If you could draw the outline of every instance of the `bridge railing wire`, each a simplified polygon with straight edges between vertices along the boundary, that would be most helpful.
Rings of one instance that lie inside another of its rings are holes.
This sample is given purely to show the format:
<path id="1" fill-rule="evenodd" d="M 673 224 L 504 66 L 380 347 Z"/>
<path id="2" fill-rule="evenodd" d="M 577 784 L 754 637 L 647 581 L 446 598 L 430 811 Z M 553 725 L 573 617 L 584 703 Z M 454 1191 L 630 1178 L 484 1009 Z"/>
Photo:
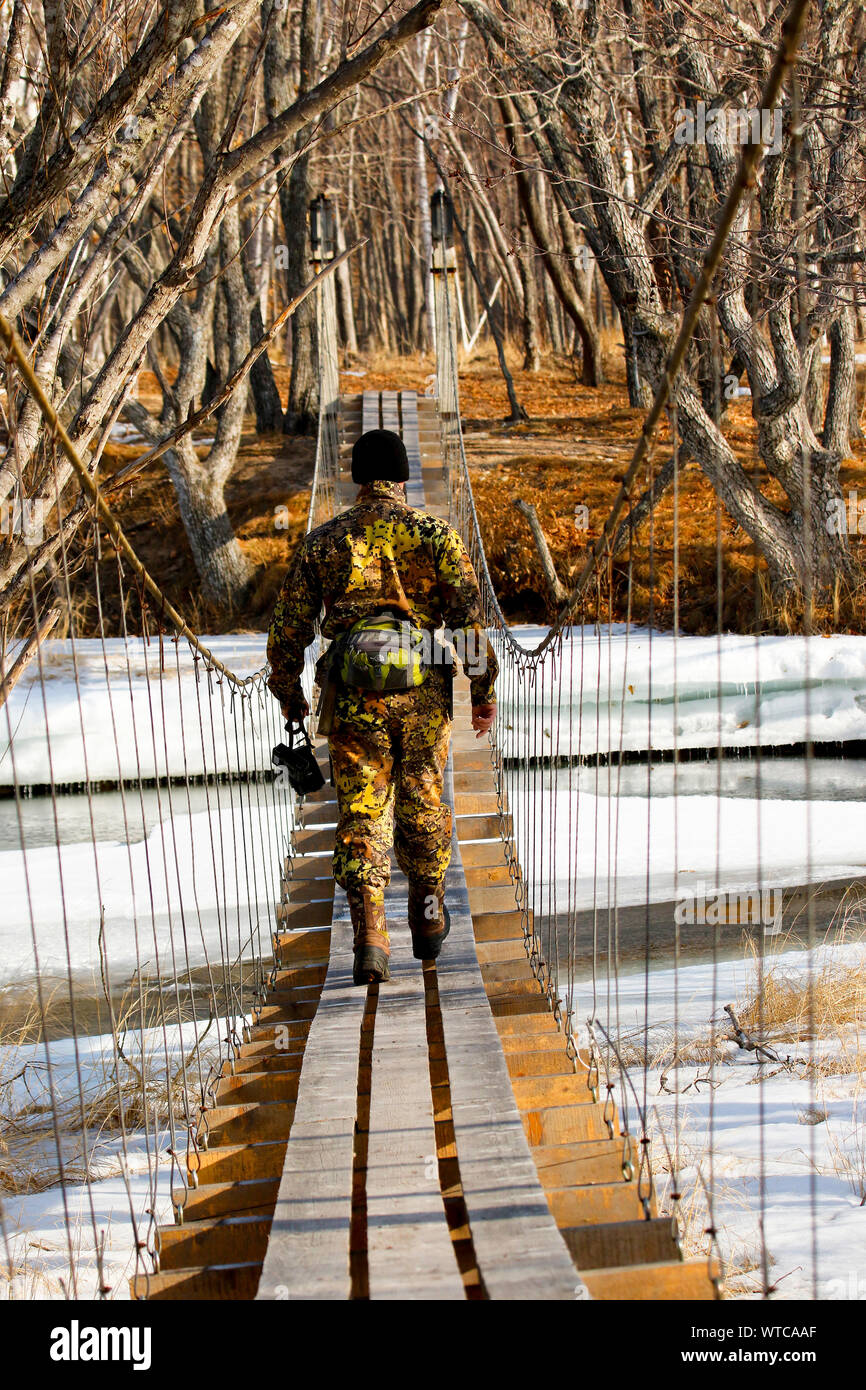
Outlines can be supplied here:
<path id="1" fill-rule="evenodd" d="M 158 1226 L 182 1218 L 214 1132 L 228 1113 L 214 1103 L 216 1082 L 232 1075 L 240 1045 L 253 1036 L 275 968 L 274 944 L 289 886 L 298 810 L 292 790 L 271 769 L 271 748 L 284 737 L 279 707 L 267 689 L 261 639 L 201 639 L 144 566 L 67 435 L 13 330 L 6 323 L 8 436 L 14 439 L 14 412 L 29 395 L 44 415 L 47 455 L 61 451 L 71 463 L 93 513 L 72 541 L 62 537 L 67 498 L 53 499 L 61 541 L 50 582 L 33 571 L 0 653 L 0 857 L 5 865 L 0 987 L 0 1266 L 8 1297 L 112 1297 L 137 1273 L 146 1281 L 160 1269 Z M 338 469 L 339 386 L 333 279 L 329 274 L 317 286 L 321 410 L 309 526 L 334 514 Z M 57 604 L 68 617 L 62 639 L 32 640 L 53 626 Z M 83 571 L 91 579 L 85 615 L 76 580 Z M 310 652 L 304 678 L 309 693 L 315 652 Z M 57 1194 L 46 1217 L 44 1192 Z M 16 657 L 32 658 L 19 674 Z"/>
<path id="2" fill-rule="evenodd" d="M 500 817 L 528 958 L 563 1035 L 564 1047 L 594 1100 L 601 1102 L 608 1136 L 621 1142 L 622 1174 L 636 1177 L 642 1212 L 650 1220 L 662 1204 L 678 1243 L 687 1225 L 699 1224 L 688 1240 L 705 1248 L 711 1280 L 720 1288 L 724 1267 L 715 1213 L 714 1122 L 715 1057 L 720 1045 L 716 1021 L 721 945 L 718 928 L 712 941 L 712 1031 L 706 1084 L 710 1092 L 708 1149 L 699 1163 L 689 1214 L 682 1210 L 682 1113 L 680 1091 L 680 926 L 673 929 L 673 1037 L 661 1037 L 652 997 L 654 855 L 672 851 L 674 892 L 680 876 L 676 778 L 679 756 L 675 718 L 673 732 L 674 820 L 658 815 L 652 756 L 646 757 L 644 820 L 621 821 L 623 771 L 634 741 L 626 727 L 630 672 L 639 671 L 647 713 L 644 748 L 654 748 L 652 589 L 658 583 L 653 512 L 640 582 L 650 590 L 648 631 L 634 628 L 631 615 L 636 576 L 634 532 L 626 530 L 626 552 L 614 556 L 612 546 L 636 483 L 652 484 L 654 435 L 667 410 L 672 446 L 677 449 L 677 377 L 739 211 L 754 182 L 763 147 L 747 143 L 618 495 L 571 593 L 548 630 L 518 636 L 504 614 L 492 578 L 473 492 L 460 415 L 454 249 L 449 246 L 447 210 L 434 210 L 434 288 L 437 392 L 452 522 L 461 533 L 479 578 L 485 622 L 500 665 L 498 718 L 490 737 Z M 786 19 L 777 56 L 761 97 L 761 108 L 774 109 L 795 59 L 807 4 L 795 0 Z M 622 902 L 636 846 L 644 856 L 643 921 L 634 883 L 630 901 Z M 761 1145 L 761 1260 L 764 1294 L 771 1292 L 763 1217 L 766 1166 Z M 663 1122 L 649 1092 L 661 1073 L 663 1087 L 676 1096 Z M 677 701 L 677 629 L 671 636 L 673 699 Z M 679 525 L 675 487 L 674 544 L 676 590 Z M 715 753 L 720 770 L 723 755 L 720 717 Z M 636 1001 L 634 968 L 642 969 L 643 984 Z M 620 597 L 620 623 L 615 623 L 614 592 Z M 716 885 L 722 876 L 717 846 Z"/>

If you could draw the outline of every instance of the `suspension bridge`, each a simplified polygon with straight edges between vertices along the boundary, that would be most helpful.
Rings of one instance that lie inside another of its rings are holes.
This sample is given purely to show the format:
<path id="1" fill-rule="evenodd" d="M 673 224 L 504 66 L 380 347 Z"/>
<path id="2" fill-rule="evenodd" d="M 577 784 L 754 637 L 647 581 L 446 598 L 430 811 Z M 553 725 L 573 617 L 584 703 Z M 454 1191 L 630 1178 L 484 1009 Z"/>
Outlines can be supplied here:
<path id="1" fill-rule="evenodd" d="M 622 1131 L 614 1101 L 601 1097 L 589 1058 L 575 1051 L 544 986 L 545 968 L 533 938 L 532 913 L 517 906 L 522 871 L 506 836 L 511 822 L 494 758 L 469 730 L 468 680 L 455 690 L 455 726 L 447 785 L 455 809 L 453 857 L 446 888 L 453 923 L 447 950 L 436 964 L 412 960 L 406 922 L 406 884 L 393 883 L 386 904 L 395 935 L 391 983 L 362 990 L 352 986 L 352 936 L 345 896 L 331 878 L 330 863 L 337 807 L 329 786 L 305 799 L 285 873 L 274 972 L 255 1024 L 214 1087 L 214 1107 L 203 1112 L 194 1166 L 176 1197 L 177 1222 L 158 1228 L 159 1271 L 137 1276 L 135 1293 L 149 1298 L 461 1298 L 713 1297 L 706 1261 L 683 1263 L 672 1219 L 660 1217 L 634 1140 Z M 447 516 L 448 496 L 436 404 L 406 390 L 342 399 L 332 494 L 342 506 L 354 495 L 346 463 L 353 439 L 369 428 L 398 429 L 407 443 L 412 474 L 406 493 L 413 504 Z"/>
<path id="2" fill-rule="evenodd" d="M 678 1100 L 669 1124 L 652 1104 L 650 1085 L 677 1097 L 686 1051 L 678 994 L 679 936 L 673 958 L 673 1045 L 653 1061 L 651 877 L 629 906 L 644 923 L 637 1025 L 626 1023 L 619 929 L 617 783 L 627 739 L 611 640 L 576 602 L 538 641 L 515 633 L 503 617 L 488 567 L 464 449 L 458 387 L 452 252 L 442 241 L 434 267 L 437 351 L 435 396 L 402 389 L 340 394 L 333 278 L 323 277 L 317 290 L 320 410 L 310 528 L 352 503 L 348 456 L 359 433 L 377 426 L 400 431 L 410 458 L 409 502 L 451 520 L 461 531 L 479 576 L 488 631 L 501 665 L 500 717 L 486 743 L 470 733 L 468 682 L 455 682 L 455 725 L 445 787 L 454 809 L 453 855 L 446 888 L 453 929 L 440 960 L 422 964 L 410 955 L 405 882 L 396 870 L 386 903 L 393 944 L 391 983 L 353 987 L 350 913 L 329 869 L 338 808 L 331 786 L 300 800 L 272 773 L 269 750 L 279 739 L 279 714 L 243 638 L 204 643 L 142 565 L 71 446 L 66 452 L 96 506 L 90 555 L 101 627 L 97 640 L 50 643 L 50 614 L 33 603 L 33 642 L 22 641 L 4 687 L 8 742 L 4 778 L 23 855 L 10 893 L 24 914 L 18 924 L 19 979 L 31 981 L 37 1027 L 21 1033 L 3 1095 L 17 1121 L 9 1152 L 59 1198 L 56 1257 L 48 1273 L 33 1274 L 7 1197 L 0 1214 L 10 1287 L 23 1297 L 40 1277 L 72 1297 L 115 1296 L 125 1278 L 135 1299 L 387 1299 L 718 1299 L 725 1272 L 715 1220 L 712 1100 L 706 1166 L 681 1152 Z M 735 1016 L 724 1034 L 714 986 L 694 1089 L 713 1088 L 725 1041 L 753 1055 L 757 1046 Z M 703 1239 L 685 1242 L 680 1172 L 697 1169 Z M 579 776 L 587 747 L 606 756 L 590 796 Z M 765 1294 L 774 1289 L 764 1235 L 755 1261 Z M 106 1220 L 104 1184 L 116 1177 L 124 1195 Z M 10 698 L 29 661 L 30 687 L 23 708 Z M 768 1193 L 763 1168 L 757 1206 L 763 1223 Z M 715 931 L 714 981 L 725 957 Z M 318 740 L 317 757 L 327 778 L 327 745 Z M 589 948 L 578 926 L 591 916 Z M 110 636 L 106 613 L 121 615 Z"/>

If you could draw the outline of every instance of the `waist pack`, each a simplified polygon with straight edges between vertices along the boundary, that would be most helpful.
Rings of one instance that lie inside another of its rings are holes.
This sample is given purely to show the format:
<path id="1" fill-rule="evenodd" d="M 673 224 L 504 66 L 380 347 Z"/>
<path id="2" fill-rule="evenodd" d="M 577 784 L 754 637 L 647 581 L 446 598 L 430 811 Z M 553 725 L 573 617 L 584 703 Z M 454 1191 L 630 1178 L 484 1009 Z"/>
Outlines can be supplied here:
<path id="1" fill-rule="evenodd" d="M 338 642 L 335 656 L 336 674 L 345 686 L 380 692 L 412 689 L 424 684 L 430 667 L 430 635 L 407 620 L 391 615 L 378 615 L 358 621 Z"/>

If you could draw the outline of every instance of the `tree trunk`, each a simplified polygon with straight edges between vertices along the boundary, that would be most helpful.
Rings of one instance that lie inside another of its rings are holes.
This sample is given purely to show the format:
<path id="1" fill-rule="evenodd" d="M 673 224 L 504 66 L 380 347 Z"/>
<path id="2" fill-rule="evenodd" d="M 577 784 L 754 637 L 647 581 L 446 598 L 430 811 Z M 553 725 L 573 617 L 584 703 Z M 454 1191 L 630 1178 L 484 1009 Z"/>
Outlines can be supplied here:
<path id="1" fill-rule="evenodd" d="M 291 367 L 288 400 L 283 425 L 284 431 L 304 434 L 315 429 L 318 414 L 318 383 L 314 300 L 310 296 L 297 310 L 291 321 Z M 299 293 L 309 277 L 308 235 L 309 155 L 298 153 L 287 177 L 280 175 L 280 207 L 286 243 L 286 271 L 287 293 L 290 299 Z M 290 105 L 292 62 L 290 16 L 288 10 L 271 27 L 264 63 L 265 95 L 269 118 L 273 120 Z M 309 90 L 314 80 L 317 43 L 317 11 L 314 0 L 302 0 L 298 38 L 298 83 L 293 95 L 299 97 Z M 281 160 L 303 149 L 307 141 L 307 131 L 301 129 L 289 145 L 284 145 L 276 152 Z"/>
<path id="2" fill-rule="evenodd" d="M 829 386 L 822 439 L 825 448 L 842 458 L 850 456 L 850 427 L 852 412 L 852 400 L 856 400 L 856 387 L 853 324 L 850 312 L 845 306 L 828 330 L 830 346 L 830 357 Z"/>
<path id="3" fill-rule="evenodd" d="M 200 579 L 203 597 L 224 612 L 231 613 L 242 609 L 252 572 L 251 567 L 235 535 L 225 504 L 222 482 L 211 477 L 205 468 L 198 464 L 191 446 L 185 449 L 181 446 L 165 455 L 166 466 L 175 489 L 182 519 Z"/>
<path id="4" fill-rule="evenodd" d="M 315 431 L 318 415 L 318 383 L 315 302 L 312 296 L 301 304 L 291 320 L 291 368 L 287 406 L 283 426 L 285 432 L 307 434 Z M 309 201 L 308 157 L 300 156 L 293 165 L 281 206 L 287 242 L 287 291 L 290 299 L 299 292 L 309 277 L 307 210 Z"/>
<path id="5" fill-rule="evenodd" d="M 255 362 L 250 372 L 250 385 L 255 407 L 257 433 L 277 432 L 281 427 L 283 420 L 282 404 L 267 351 L 265 351 Z M 257 300 L 250 311 L 250 329 L 252 342 L 257 341 L 265 333 L 260 306 Z"/>
<path id="6" fill-rule="evenodd" d="M 337 269 L 335 290 L 340 329 L 346 350 L 352 356 L 358 356 L 358 347 L 350 267 L 347 260 Z M 336 248 L 338 254 L 346 249 L 346 238 L 337 203 L 334 199 L 333 211 L 335 220 Z"/>
<path id="7" fill-rule="evenodd" d="M 524 358 L 523 370 L 536 374 L 540 369 L 541 358 L 538 323 L 538 313 L 539 303 L 534 258 L 524 246 L 519 253 L 519 266 L 523 290 L 523 313 L 522 317 Z"/>

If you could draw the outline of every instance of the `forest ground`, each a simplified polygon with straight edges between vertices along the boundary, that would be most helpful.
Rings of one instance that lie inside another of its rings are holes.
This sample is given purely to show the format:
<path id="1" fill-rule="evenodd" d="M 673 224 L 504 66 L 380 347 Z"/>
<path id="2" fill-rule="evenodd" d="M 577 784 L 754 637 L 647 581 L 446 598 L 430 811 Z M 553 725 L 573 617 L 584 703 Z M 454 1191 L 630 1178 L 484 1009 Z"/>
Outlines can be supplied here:
<path id="1" fill-rule="evenodd" d="M 546 356 L 538 374 L 521 371 L 516 348 L 511 355 L 517 393 L 531 419 L 517 426 L 503 423 L 508 401 L 492 348 L 483 348 L 460 368 L 465 441 L 488 560 L 506 615 L 513 621 L 545 622 L 554 612 L 528 526 L 512 505 L 518 497 L 535 505 L 560 577 L 567 586 L 581 568 L 586 549 L 600 533 L 642 424 L 643 412 L 628 406 L 619 344 L 611 343 L 607 364 L 609 383 L 595 390 L 581 385 L 569 360 Z M 306 520 L 315 448 L 314 439 L 277 435 L 256 436 L 251 416 L 225 497 L 235 530 L 258 570 L 245 611 L 226 617 L 209 608 L 200 596 L 194 567 L 171 486 L 160 461 L 110 496 L 112 506 L 141 557 L 197 629 L 212 632 L 266 627 L 272 604 Z M 785 614 L 768 615 L 761 566 L 748 539 L 717 504 L 713 490 L 693 461 L 681 472 L 679 487 L 679 555 L 674 557 L 674 492 L 660 502 L 653 521 L 640 529 L 629 585 L 627 554 L 615 564 L 614 582 L 599 605 L 590 597 L 585 618 L 631 619 L 671 629 L 678 599 L 680 630 L 697 633 L 724 631 L 786 630 Z M 432 358 L 416 355 L 348 364 L 341 381 L 347 395 L 366 389 L 427 389 L 432 382 Z M 757 461 L 749 397 L 730 402 L 722 427 L 739 458 L 775 501 L 782 498 Z M 866 513 L 866 444 L 860 441 L 842 468 L 843 493 L 854 489 Z M 138 455 L 141 444 L 111 444 L 105 475 Z M 856 608 L 828 623 L 836 630 L 863 630 Z M 153 407 L 158 407 L 153 378 L 143 372 L 138 394 Z M 671 444 L 666 422 L 659 431 L 653 466 L 659 466 Z M 858 366 L 858 396 L 863 401 L 866 367 Z M 586 530 L 576 525 L 577 508 L 589 511 Z M 286 371 L 276 366 L 277 382 L 285 395 Z M 716 594 L 719 555 L 722 574 L 721 603 Z M 636 496 L 646 487 L 646 475 L 636 483 Z M 857 535 L 851 543 L 860 550 L 866 537 Z"/>

